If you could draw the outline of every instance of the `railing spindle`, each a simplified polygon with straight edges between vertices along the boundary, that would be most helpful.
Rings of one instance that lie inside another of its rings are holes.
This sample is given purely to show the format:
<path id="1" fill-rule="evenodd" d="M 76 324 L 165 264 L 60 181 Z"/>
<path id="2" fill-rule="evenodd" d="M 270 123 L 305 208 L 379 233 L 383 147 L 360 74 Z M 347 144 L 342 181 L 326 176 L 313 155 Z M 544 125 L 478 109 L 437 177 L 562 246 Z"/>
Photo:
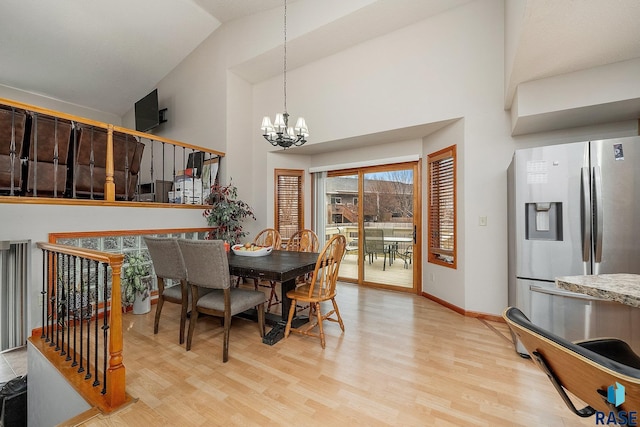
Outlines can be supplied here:
<path id="1" fill-rule="evenodd" d="M 83 267 L 85 263 L 85 259 L 82 257 L 80 265 L 80 278 L 81 282 L 80 293 L 80 335 L 79 333 L 80 341 L 79 346 L 80 350 L 79 359 L 79 366 L 78 373 L 84 372 L 84 361 L 83 354 L 84 344 L 83 346 L 84 338 L 84 312 L 85 308 L 84 303 L 84 296 L 85 282 L 83 270 Z"/>
<path id="2" fill-rule="evenodd" d="M 103 324 L 102 328 L 103 332 L 103 341 L 106 345 L 103 345 L 103 362 L 102 366 L 103 374 L 103 387 L 101 392 L 104 395 L 106 392 L 107 374 L 107 347 L 108 333 L 109 329 L 107 312 L 108 290 L 108 263 L 103 263 L 104 268 L 103 283 L 103 299 L 104 303 L 103 316 Z"/>
<path id="3" fill-rule="evenodd" d="M 91 319 L 93 315 L 92 305 L 90 301 L 91 271 L 91 262 L 89 259 L 87 262 L 87 316 L 86 349 L 86 363 L 87 367 L 86 372 L 85 379 L 91 378 L 91 371 L 90 367 L 91 359 L 90 352 L 91 354 Z"/>
<path id="4" fill-rule="evenodd" d="M 99 305 L 99 262 L 94 260 L 95 264 L 95 308 L 94 312 L 95 317 L 94 352 L 94 379 L 93 386 L 96 386 L 100 384 L 98 371 L 99 339 L 98 341 L 99 335 L 98 333 L 99 329 L 99 324 L 98 317 L 99 313 L 98 309 Z M 106 300 L 105 302 L 105 309 L 106 307 Z"/>

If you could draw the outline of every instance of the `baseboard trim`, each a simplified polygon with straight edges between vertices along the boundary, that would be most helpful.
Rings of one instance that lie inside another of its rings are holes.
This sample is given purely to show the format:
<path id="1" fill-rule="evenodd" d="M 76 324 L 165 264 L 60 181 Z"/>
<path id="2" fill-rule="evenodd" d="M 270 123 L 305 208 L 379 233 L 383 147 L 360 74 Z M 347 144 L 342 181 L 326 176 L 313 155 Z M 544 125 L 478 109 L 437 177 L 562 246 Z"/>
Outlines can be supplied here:
<path id="1" fill-rule="evenodd" d="M 485 320 L 497 322 L 506 323 L 502 317 L 502 316 L 484 313 L 473 311 L 468 311 L 464 309 L 439 298 L 426 292 L 422 292 L 421 295 L 426 298 L 431 300 L 457 313 L 467 317 L 477 318 Z"/>

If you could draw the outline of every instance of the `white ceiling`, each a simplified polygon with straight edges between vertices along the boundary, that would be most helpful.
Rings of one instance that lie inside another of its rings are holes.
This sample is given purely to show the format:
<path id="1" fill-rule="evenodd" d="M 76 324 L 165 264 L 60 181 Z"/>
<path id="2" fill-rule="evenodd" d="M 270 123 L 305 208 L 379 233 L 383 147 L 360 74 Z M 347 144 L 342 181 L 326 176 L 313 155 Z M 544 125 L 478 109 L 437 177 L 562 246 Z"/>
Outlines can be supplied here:
<path id="1" fill-rule="evenodd" d="M 153 89 L 162 78 L 223 23 L 277 7 L 282 7 L 283 0 L 124 0 L 95 1 L 77 0 L 1 0 L 0 5 L 0 84 L 121 116 L 130 109 L 134 102 Z M 504 0 L 521 9 L 511 73 L 506 83 L 505 103 L 508 108 L 514 91 L 519 83 L 609 63 L 640 57 L 640 0 Z M 358 43 L 472 0 L 360 0 L 368 5 L 292 42 L 292 47 L 306 55 L 296 55 L 298 66 Z M 241 65 L 236 71 L 250 81 L 257 81 L 282 70 L 279 50 Z M 301 3 L 315 0 L 288 0 Z"/>

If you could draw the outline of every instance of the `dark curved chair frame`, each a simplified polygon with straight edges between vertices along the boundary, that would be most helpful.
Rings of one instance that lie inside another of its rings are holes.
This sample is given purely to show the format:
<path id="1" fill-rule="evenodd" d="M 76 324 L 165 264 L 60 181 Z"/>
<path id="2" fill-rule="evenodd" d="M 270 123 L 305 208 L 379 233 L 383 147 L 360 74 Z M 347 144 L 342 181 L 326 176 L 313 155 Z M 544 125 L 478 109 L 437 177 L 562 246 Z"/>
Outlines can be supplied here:
<path id="1" fill-rule="evenodd" d="M 509 307 L 504 311 L 503 316 L 507 323 L 513 336 L 518 338 L 527 350 L 535 364 L 545 373 L 569 409 L 575 414 L 581 417 L 588 417 L 599 411 L 617 414 L 623 411 L 638 411 L 640 407 L 640 359 L 625 341 L 614 338 L 602 338 L 573 343 L 535 325 L 517 308 Z M 617 383 L 625 387 L 625 401 L 617 406 L 608 400 L 608 388 Z M 584 408 L 578 410 L 566 392 L 567 390 L 587 404 Z"/>

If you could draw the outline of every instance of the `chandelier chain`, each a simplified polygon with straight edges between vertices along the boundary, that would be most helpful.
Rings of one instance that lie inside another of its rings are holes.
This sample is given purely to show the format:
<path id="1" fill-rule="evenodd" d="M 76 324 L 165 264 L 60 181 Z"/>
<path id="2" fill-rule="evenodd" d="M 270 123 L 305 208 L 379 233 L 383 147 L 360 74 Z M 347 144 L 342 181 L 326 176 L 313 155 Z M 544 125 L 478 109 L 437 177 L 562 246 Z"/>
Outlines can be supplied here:
<path id="1" fill-rule="evenodd" d="M 284 112 L 287 113 L 287 53 L 287 1 L 285 0 L 284 3 L 284 49 L 283 72 L 283 76 L 284 98 Z"/>

